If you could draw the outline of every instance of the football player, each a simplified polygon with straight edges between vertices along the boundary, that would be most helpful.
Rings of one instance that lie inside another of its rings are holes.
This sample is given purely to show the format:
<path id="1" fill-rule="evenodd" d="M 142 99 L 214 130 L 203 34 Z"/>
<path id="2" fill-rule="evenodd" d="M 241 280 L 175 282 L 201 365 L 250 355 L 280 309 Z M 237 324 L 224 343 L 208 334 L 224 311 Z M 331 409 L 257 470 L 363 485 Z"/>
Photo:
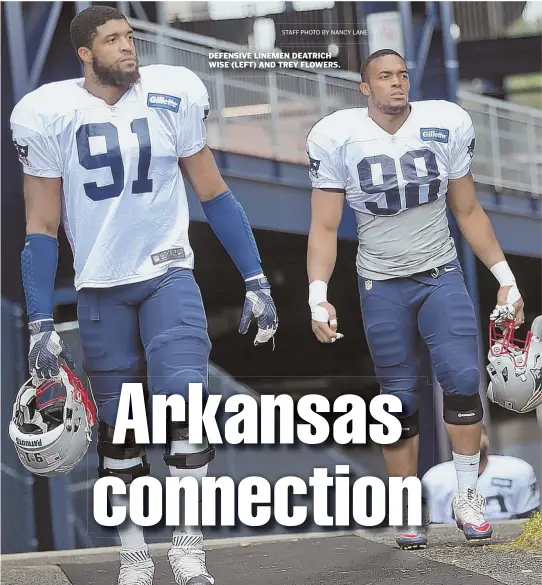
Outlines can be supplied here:
<path id="1" fill-rule="evenodd" d="M 513 313 L 518 326 L 523 320 L 523 301 L 488 218 L 477 200 L 470 166 L 475 147 L 475 134 L 470 115 L 458 105 L 445 101 L 424 101 L 409 103 L 409 77 L 404 59 L 392 49 L 374 52 L 362 65 L 360 87 L 369 107 L 339 110 L 323 118 L 312 128 L 307 139 L 310 179 L 312 184 L 311 221 L 308 243 L 309 302 L 314 334 L 321 343 L 332 343 L 340 339 L 336 310 L 327 300 L 327 286 L 335 265 L 338 229 L 345 199 L 355 212 L 358 228 L 357 268 L 363 325 L 381 392 L 401 398 L 403 431 L 400 442 L 383 448 L 389 476 L 414 476 L 417 472 L 418 445 L 417 344 L 420 335 L 429 349 L 435 374 L 443 390 L 444 418 L 453 449 L 453 459 L 458 479 L 458 490 L 453 503 L 455 516 L 467 539 L 490 538 L 493 529 L 484 517 L 484 500 L 477 490 L 483 410 L 479 393 L 478 334 L 474 306 L 468 294 L 447 219 L 447 206 L 451 209 L 463 235 L 479 259 L 490 269 L 500 283 L 494 319 L 498 322 Z M 397 545 L 407 548 L 426 546 L 427 538 L 423 527 L 402 526 L 396 530 Z"/>
<path id="2" fill-rule="evenodd" d="M 93 6 L 76 15 L 71 24 L 71 39 L 84 70 L 84 78 L 46 84 L 25 96 L 15 107 L 11 119 L 13 137 L 23 168 L 28 233 L 21 261 L 31 338 L 30 369 L 36 381 L 59 374 L 58 358 L 69 358 L 53 324 L 53 296 L 58 247 L 57 232 L 61 218 L 73 251 L 80 331 L 84 362 L 98 407 L 99 429 L 98 435 L 99 475 L 120 477 L 127 483 L 150 472 L 144 446 L 137 445 L 132 434 L 123 446 L 112 442 L 122 383 L 145 381 L 151 394 L 188 396 L 188 384 L 200 382 L 207 393 L 208 360 L 211 347 L 201 295 L 193 275 L 194 255 L 188 238 L 189 212 L 183 177 L 192 184 L 211 226 L 246 282 L 246 296 L 239 331 L 245 334 L 254 316 L 259 324 L 255 344 L 269 342 L 278 328 L 277 314 L 248 219 L 221 176 L 206 142 L 205 120 L 210 106 L 207 91 L 199 77 L 185 67 L 160 65 L 139 68 L 133 31 L 123 14 L 112 7 Z M 169 560 L 178 585 L 209 585 L 215 582 L 207 570 L 201 530 L 180 526 L 174 531 Z M 186 425 L 169 421 L 165 462 L 173 476 L 203 478 L 214 455 L 213 446 L 188 444 Z M 119 585 L 151 585 L 155 569 L 141 529 L 128 520 L 119 528 L 121 543 Z M 112 496 L 111 505 L 127 505 L 124 496 Z"/>
<path id="3" fill-rule="evenodd" d="M 505 520 L 517 518 L 527 518 L 540 509 L 540 491 L 533 467 L 525 461 L 516 457 L 497 455 L 489 455 L 489 441 L 484 427 L 480 447 L 480 461 L 478 483 L 478 490 L 485 499 L 486 515 L 487 520 Z M 431 513 L 431 523 L 454 523 L 452 505 L 453 497 L 457 489 L 457 478 L 453 462 L 448 461 L 433 467 L 423 476 L 422 483 Z"/>

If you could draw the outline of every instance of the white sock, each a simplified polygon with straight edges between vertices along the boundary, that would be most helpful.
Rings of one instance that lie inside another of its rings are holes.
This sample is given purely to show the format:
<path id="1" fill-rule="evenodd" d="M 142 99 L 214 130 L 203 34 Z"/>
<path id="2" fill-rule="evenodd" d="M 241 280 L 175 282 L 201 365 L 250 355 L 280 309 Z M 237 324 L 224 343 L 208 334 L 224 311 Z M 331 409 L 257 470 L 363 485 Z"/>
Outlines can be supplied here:
<path id="1" fill-rule="evenodd" d="M 171 442 L 170 451 L 170 455 L 179 454 L 198 453 L 204 451 L 207 447 L 207 442 L 200 445 L 190 444 L 188 440 L 175 440 Z M 202 478 L 207 476 L 208 465 L 194 469 L 180 469 L 169 465 L 170 475 L 174 477 L 182 478 L 187 477 L 195 477 L 198 481 L 200 493 L 201 496 L 201 482 Z M 202 536 L 201 528 L 198 526 L 186 526 L 182 523 L 180 526 L 176 527 L 173 533 L 173 537 L 185 535 L 193 535 Z M 183 503 L 181 503 L 180 510 L 183 510 Z"/>
<path id="2" fill-rule="evenodd" d="M 138 549 L 147 547 L 144 537 L 144 533 L 143 528 L 133 523 L 128 514 L 123 524 L 117 527 L 121 543 L 122 549 Z M 123 460 L 120 460 L 104 457 L 104 467 L 108 469 L 120 470 L 129 468 L 142 463 L 141 457 Z M 112 506 L 122 506 L 128 509 L 129 501 L 129 493 L 125 495 L 117 494 L 110 494 L 109 498 Z M 126 491 L 129 492 L 129 486 Z"/>
<path id="3" fill-rule="evenodd" d="M 463 455 L 452 452 L 455 467 L 458 481 L 458 490 L 460 495 L 467 497 L 476 492 L 478 478 L 480 458 L 480 451 L 474 455 Z"/>

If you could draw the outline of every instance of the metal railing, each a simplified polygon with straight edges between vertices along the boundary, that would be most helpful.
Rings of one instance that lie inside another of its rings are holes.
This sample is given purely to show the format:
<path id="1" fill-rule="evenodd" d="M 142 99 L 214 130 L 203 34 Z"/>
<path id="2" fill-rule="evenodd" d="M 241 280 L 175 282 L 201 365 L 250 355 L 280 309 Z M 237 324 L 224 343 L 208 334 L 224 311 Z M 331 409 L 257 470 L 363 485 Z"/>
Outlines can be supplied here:
<path id="1" fill-rule="evenodd" d="M 166 28 L 146 22 L 132 21 L 136 35 L 141 65 L 160 63 L 185 66 L 198 74 L 206 86 L 211 100 L 211 111 L 207 122 L 209 146 L 216 149 L 296 163 L 307 164 L 305 141 L 312 126 L 325 115 L 340 109 L 365 106 L 365 101 L 359 90 L 359 74 L 329 70 L 316 72 L 298 69 L 243 70 L 235 69 L 214 69 L 209 66 L 208 53 L 219 51 L 248 51 L 245 47 L 176 29 Z M 498 190 L 509 189 L 538 196 L 542 194 L 542 111 L 523 107 L 463 91 L 458 96 L 459 103 L 471 114 L 477 133 L 476 154 L 473 161 L 473 173 L 478 182 L 493 186 Z"/>
<path id="2" fill-rule="evenodd" d="M 475 177 L 479 182 L 495 186 L 498 189 L 509 189 L 526 192 L 538 196 L 542 195 L 542 111 L 463 91 L 458 91 L 458 101 L 471 115 L 476 131 L 476 154 L 473 160 L 473 170 Z"/>
<path id="3" fill-rule="evenodd" d="M 467 41 L 506 38 L 510 28 L 522 15 L 526 2 L 515 2 L 475 1 L 473 2 L 453 2 L 453 11 L 456 22 L 460 29 L 460 41 Z"/>

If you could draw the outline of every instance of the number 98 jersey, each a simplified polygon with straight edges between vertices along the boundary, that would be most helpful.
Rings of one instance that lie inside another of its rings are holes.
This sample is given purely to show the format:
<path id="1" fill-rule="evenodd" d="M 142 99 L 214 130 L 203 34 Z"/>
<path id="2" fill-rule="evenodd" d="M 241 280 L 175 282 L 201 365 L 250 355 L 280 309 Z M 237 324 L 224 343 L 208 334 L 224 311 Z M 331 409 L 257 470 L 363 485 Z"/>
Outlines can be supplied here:
<path id="1" fill-rule="evenodd" d="M 62 217 L 64 228 L 74 255 L 75 287 L 108 287 L 146 280 L 164 273 L 171 266 L 193 268 L 193 254 L 188 237 L 189 212 L 185 189 L 178 163 L 179 158 L 188 157 L 200 151 L 206 144 L 205 118 L 209 110 L 208 94 L 201 80 L 187 68 L 161 65 L 140 68 L 141 78 L 113 106 L 83 89 L 84 78 L 47 84 L 28 94 L 16 106 L 11 117 L 13 140 L 25 174 L 41 177 L 62 178 Z"/>
<path id="2" fill-rule="evenodd" d="M 347 202 L 353 209 L 357 217 L 359 242 L 357 260 L 358 273 L 363 277 L 376 280 L 407 276 L 442 265 L 456 258 L 457 254 L 448 227 L 445 198 L 449 179 L 461 178 L 469 172 L 475 144 L 475 135 L 470 115 L 455 103 L 434 100 L 411 103 L 410 115 L 398 131 L 392 136 L 369 117 L 367 108 L 356 108 L 337 111 L 320 120 L 312 129 L 307 139 L 307 151 L 309 158 L 309 175 L 313 188 L 344 190 Z"/>

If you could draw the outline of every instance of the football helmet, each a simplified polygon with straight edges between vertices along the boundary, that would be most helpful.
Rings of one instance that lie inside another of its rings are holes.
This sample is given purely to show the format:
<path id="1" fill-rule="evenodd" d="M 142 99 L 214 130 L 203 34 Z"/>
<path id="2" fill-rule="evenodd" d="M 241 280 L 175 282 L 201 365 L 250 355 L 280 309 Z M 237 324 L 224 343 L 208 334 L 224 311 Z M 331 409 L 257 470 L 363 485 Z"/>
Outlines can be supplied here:
<path id="1" fill-rule="evenodd" d="M 534 410 L 542 404 L 542 339 L 535 334 L 539 329 L 540 319 L 536 318 L 524 341 L 515 337 L 515 325 L 514 320 L 508 320 L 497 326 L 494 322 L 490 322 L 489 349 L 488 358 L 489 364 L 486 368 L 491 380 L 488 387 L 487 395 L 488 399 L 509 410 L 519 413 L 526 413 Z"/>
<path id="2" fill-rule="evenodd" d="M 93 426 L 96 420 L 96 408 L 86 391 L 80 379 L 66 365 L 61 365 L 59 377 L 42 382 L 35 388 L 29 379 L 19 391 L 13 409 L 12 419 L 9 425 L 9 435 L 14 445 L 22 465 L 33 474 L 48 477 L 69 473 L 85 455 L 91 442 Z M 55 389 L 54 394 L 63 396 L 46 402 L 39 410 L 36 406 L 36 396 L 50 390 L 52 385 L 60 384 L 63 388 Z"/>

